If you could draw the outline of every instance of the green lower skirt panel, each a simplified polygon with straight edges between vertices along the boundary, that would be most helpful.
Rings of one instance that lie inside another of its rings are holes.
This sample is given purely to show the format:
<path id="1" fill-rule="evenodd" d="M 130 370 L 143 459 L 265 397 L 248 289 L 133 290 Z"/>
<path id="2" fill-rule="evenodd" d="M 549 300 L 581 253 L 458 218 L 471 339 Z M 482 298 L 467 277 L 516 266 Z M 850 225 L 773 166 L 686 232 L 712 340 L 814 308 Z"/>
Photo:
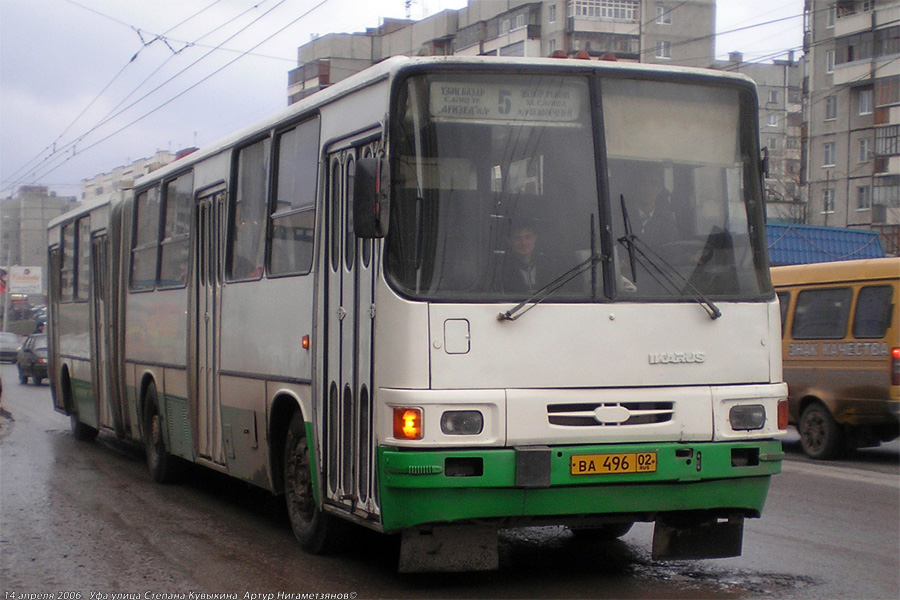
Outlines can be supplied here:
<path id="1" fill-rule="evenodd" d="M 405 451 L 384 447 L 379 448 L 379 469 L 383 526 L 389 531 L 427 524 L 486 518 L 527 517 L 555 517 L 711 509 L 737 509 L 750 512 L 762 512 L 771 476 L 779 472 L 783 455 L 780 441 L 762 442 L 555 447 L 548 449 L 546 485 L 535 487 L 517 484 L 517 468 L 522 462 L 515 449 L 464 451 Z M 600 454 L 656 452 L 657 464 L 654 472 L 595 475 L 573 474 L 571 465 L 580 457 Z M 460 462 L 474 466 L 475 476 L 453 476 L 459 469 L 447 468 Z"/>

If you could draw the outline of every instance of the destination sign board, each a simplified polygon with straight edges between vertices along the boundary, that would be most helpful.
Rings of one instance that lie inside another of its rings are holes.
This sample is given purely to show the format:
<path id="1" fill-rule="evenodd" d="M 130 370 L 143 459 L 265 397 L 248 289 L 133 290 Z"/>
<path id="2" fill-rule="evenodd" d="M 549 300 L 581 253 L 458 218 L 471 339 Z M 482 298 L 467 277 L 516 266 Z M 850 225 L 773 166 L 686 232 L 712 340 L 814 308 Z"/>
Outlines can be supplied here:
<path id="1" fill-rule="evenodd" d="M 574 83 L 520 84 L 511 85 L 505 84 L 462 82 L 432 82 L 430 89 L 430 114 L 436 120 L 500 122 L 510 121 L 549 124 L 571 124 L 579 120 L 585 91 L 584 87 Z"/>

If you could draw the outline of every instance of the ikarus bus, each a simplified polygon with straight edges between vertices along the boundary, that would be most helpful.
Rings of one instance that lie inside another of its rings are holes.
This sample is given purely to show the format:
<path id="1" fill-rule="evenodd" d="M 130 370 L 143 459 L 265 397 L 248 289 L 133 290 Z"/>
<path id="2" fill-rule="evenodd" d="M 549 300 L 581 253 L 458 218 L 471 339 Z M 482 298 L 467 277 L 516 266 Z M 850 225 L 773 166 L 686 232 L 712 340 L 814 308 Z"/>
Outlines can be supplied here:
<path id="1" fill-rule="evenodd" d="M 145 444 L 150 472 L 164 483 L 191 461 L 284 496 L 294 532 L 304 549 L 324 553 L 347 521 L 401 538 L 400 569 L 407 571 L 496 569 L 499 529 L 536 525 L 568 526 L 576 535 L 614 538 L 638 521 L 654 522 L 653 554 L 657 559 L 740 555 L 744 519 L 758 517 L 783 456 L 779 439 L 787 427 L 786 388 L 782 381 L 779 307 L 770 281 L 765 243 L 756 90 L 747 77 L 713 71 L 551 59 L 392 58 L 307 98 L 277 115 L 137 180 L 131 193 L 63 215 L 50 224 L 52 385 L 55 408 L 71 417 L 76 438 L 91 439 L 100 431 Z"/>

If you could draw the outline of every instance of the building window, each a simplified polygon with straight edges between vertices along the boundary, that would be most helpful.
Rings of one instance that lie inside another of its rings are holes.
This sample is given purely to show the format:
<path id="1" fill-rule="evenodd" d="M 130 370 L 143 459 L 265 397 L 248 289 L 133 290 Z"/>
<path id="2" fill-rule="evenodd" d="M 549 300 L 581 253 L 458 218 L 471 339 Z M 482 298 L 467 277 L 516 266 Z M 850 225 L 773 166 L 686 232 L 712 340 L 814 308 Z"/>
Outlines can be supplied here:
<path id="1" fill-rule="evenodd" d="M 875 82 L 874 94 L 875 98 L 875 105 L 879 107 L 900 103 L 900 75 L 878 79 Z"/>
<path id="2" fill-rule="evenodd" d="M 662 5 L 657 5 L 656 10 L 657 15 L 656 18 L 656 24 L 671 24 L 672 22 L 671 14 L 673 9 Z"/>
<path id="3" fill-rule="evenodd" d="M 778 117 L 777 113 L 768 113 L 766 119 L 766 125 L 769 127 L 777 127 L 778 123 Z"/>
<path id="4" fill-rule="evenodd" d="M 526 27 L 526 16 L 524 13 L 516 16 L 515 19 L 515 29 L 520 29 Z"/>
<path id="5" fill-rule="evenodd" d="M 885 177 L 879 177 L 875 179 L 875 185 L 873 191 L 873 202 L 878 205 L 892 207 L 900 207 L 900 175 L 893 175 Z"/>
<path id="6" fill-rule="evenodd" d="M 872 191 L 870 186 L 867 185 L 863 186 L 857 186 L 857 210 L 862 211 L 871 209 L 872 201 Z"/>
<path id="7" fill-rule="evenodd" d="M 862 163 L 870 160 L 872 155 L 871 142 L 871 138 L 863 138 L 859 140 L 858 162 Z"/>
<path id="8" fill-rule="evenodd" d="M 900 125 L 889 125 L 891 126 L 875 128 L 875 153 L 879 156 L 894 156 L 900 154 Z"/>
<path id="9" fill-rule="evenodd" d="M 608 20 L 637 22 L 640 12 L 640 0 L 570 0 L 568 11 L 570 17 Z"/>
<path id="10" fill-rule="evenodd" d="M 835 50 L 828 50 L 826 53 L 826 73 L 830 74 L 834 72 L 835 58 Z"/>
<path id="11" fill-rule="evenodd" d="M 671 42 L 667 41 L 662 41 L 657 45 L 656 58 L 671 58 Z"/>
<path id="12" fill-rule="evenodd" d="M 550 39 L 548 44 L 549 54 L 553 54 L 556 50 L 556 39 Z"/>
<path id="13" fill-rule="evenodd" d="M 825 102 L 825 120 L 831 120 L 836 119 L 837 113 L 837 108 L 838 100 L 836 95 L 826 97 Z"/>
<path id="14" fill-rule="evenodd" d="M 871 88 L 860 90 L 859 95 L 859 115 L 868 115 L 873 113 L 873 89 Z"/>
<path id="15" fill-rule="evenodd" d="M 501 22 L 499 31 L 500 35 L 505 35 L 509 33 L 510 29 L 510 21 L 507 19 Z"/>
<path id="16" fill-rule="evenodd" d="M 836 147 L 835 142 L 826 142 L 824 145 L 824 155 L 823 166 L 830 167 L 835 165 L 836 157 Z"/>
<path id="17" fill-rule="evenodd" d="M 824 190 L 823 195 L 823 213 L 834 213 L 835 197 L 835 190 L 830 188 Z"/>
<path id="18" fill-rule="evenodd" d="M 772 138 L 768 138 L 767 142 L 767 146 L 770 151 L 777 151 L 778 149 L 778 138 L 770 137 Z"/>
<path id="19" fill-rule="evenodd" d="M 555 23 L 557 19 L 557 5 L 552 3 L 549 7 L 549 22 L 551 23 Z"/>
<path id="20" fill-rule="evenodd" d="M 776 90 L 770 90 L 768 93 L 768 103 L 777 103 L 778 101 L 778 91 Z"/>
<path id="21" fill-rule="evenodd" d="M 836 19 L 836 7 L 833 5 L 827 9 L 826 18 L 826 28 L 834 28 Z"/>

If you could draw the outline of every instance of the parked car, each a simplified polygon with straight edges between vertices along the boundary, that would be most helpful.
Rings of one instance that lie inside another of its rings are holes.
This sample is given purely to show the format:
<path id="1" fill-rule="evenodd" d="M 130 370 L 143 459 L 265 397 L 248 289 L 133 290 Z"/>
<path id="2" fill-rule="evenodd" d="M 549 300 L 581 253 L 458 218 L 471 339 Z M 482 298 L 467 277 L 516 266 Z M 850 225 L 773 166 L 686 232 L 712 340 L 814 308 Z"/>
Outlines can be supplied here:
<path id="1" fill-rule="evenodd" d="M 47 378 L 48 367 L 47 363 L 48 349 L 47 334 L 34 334 L 27 337 L 17 355 L 17 364 L 20 383 L 26 384 L 30 376 L 33 380 L 35 385 L 39 385 L 43 379 Z"/>
<path id="2" fill-rule="evenodd" d="M 15 362 L 18 351 L 21 345 L 20 338 L 18 334 L 11 332 L 0 332 L 0 360 L 11 362 Z"/>

